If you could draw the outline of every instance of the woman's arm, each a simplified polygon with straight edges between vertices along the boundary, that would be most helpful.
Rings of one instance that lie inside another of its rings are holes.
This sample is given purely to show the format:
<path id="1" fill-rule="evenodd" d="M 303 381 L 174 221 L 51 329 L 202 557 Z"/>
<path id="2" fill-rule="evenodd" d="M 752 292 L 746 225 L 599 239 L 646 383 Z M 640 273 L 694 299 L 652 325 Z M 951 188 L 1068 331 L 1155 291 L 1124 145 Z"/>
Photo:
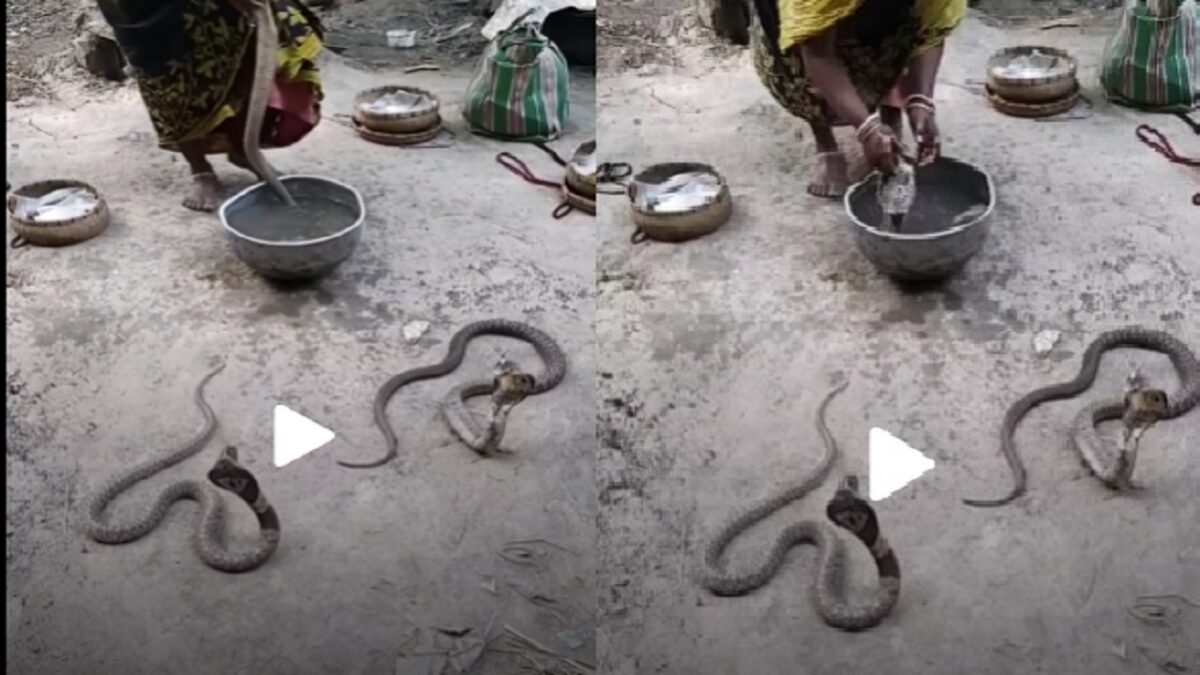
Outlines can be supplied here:
<path id="1" fill-rule="evenodd" d="M 935 86 L 937 74 L 944 51 L 944 43 L 927 50 L 911 60 L 907 71 L 900 81 L 900 88 L 906 102 L 905 106 L 912 131 L 918 145 L 917 158 L 919 164 L 926 164 L 935 160 L 940 154 L 940 132 L 937 126 L 932 98 Z"/>
<path id="2" fill-rule="evenodd" d="M 819 35 L 801 44 L 800 49 L 807 77 L 820 92 L 837 120 L 858 127 L 866 120 L 870 112 L 858 93 L 836 51 L 836 27 L 832 27 Z"/>
<path id="3" fill-rule="evenodd" d="M 900 81 L 901 90 L 906 98 L 913 95 L 919 95 L 932 98 L 935 86 L 937 74 L 942 58 L 944 50 L 944 43 L 936 47 L 928 49 L 910 61 L 907 71 Z"/>

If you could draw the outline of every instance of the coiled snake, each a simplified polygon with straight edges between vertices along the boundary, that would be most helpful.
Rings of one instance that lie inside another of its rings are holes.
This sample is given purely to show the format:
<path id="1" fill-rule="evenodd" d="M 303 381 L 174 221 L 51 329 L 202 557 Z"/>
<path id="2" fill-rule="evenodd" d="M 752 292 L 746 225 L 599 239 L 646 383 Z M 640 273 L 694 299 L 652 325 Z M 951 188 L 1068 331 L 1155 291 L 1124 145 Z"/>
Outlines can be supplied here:
<path id="1" fill-rule="evenodd" d="M 1195 355 L 1183 342 L 1164 332 L 1140 327 L 1127 327 L 1100 334 L 1086 349 L 1080 373 L 1071 381 L 1034 390 L 1013 404 L 1006 413 L 1001 428 L 1001 449 L 1014 477 L 1014 486 L 1006 496 L 996 499 L 963 499 L 967 505 L 988 507 L 1004 505 L 1025 493 L 1027 478 L 1025 468 L 1015 449 L 1014 432 L 1019 423 L 1032 409 L 1045 402 L 1075 397 L 1089 388 L 1095 380 L 1103 353 L 1115 348 L 1135 348 L 1158 352 L 1169 357 L 1181 380 L 1181 390 L 1168 398 L 1165 413 L 1159 419 L 1173 419 L 1186 413 L 1200 402 L 1200 364 Z M 1122 417 L 1127 409 L 1124 401 L 1103 401 L 1088 406 L 1076 416 L 1073 426 L 1072 441 L 1088 468 L 1108 485 L 1116 487 L 1126 484 L 1133 465 L 1132 457 L 1125 457 L 1123 451 L 1110 448 L 1099 437 L 1094 426 L 1103 421 Z"/>
<path id="2" fill-rule="evenodd" d="M 833 528 L 822 522 L 807 520 L 794 523 L 783 530 L 767 553 L 757 563 L 737 572 L 727 572 L 721 558 L 733 540 L 746 530 L 785 506 L 803 497 L 821 485 L 835 463 L 838 453 L 837 445 L 825 422 L 825 412 L 832 399 L 847 386 L 844 382 L 828 394 L 820 405 L 817 415 L 817 424 L 825 445 L 825 452 L 817 466 L 808 476 L 738 515 L 718 531 L 705 550 L 705 569 L 700 578 L 700 584 L 713 593 L 722 596 L 744 595 L 765 585 L 779 570 L 789 549 L 803 543 L 813 543 L 820 551 L 819 567 L 812 589 L 814 603 L 823 620 L 832 627 L 850 631 L 867 629 L 877 625 L 888 615 L 898 600 L 900 589 L 899 562 L 882 534 L 873 508 L 858 496 L 858 479 L 852 475 L 845 478 L 826 508 L 826 516 L 835 524 L 850 531 L 870 549 L 879 577 L 879 586 L 866 604 L 853 605 L 844 597 L 847 566 L 844 544 Z"/>
<path id="3" fill-rule="evenodd" d="M 374 404 L 374 419 L 384 436 L 387 452 L 379 459 L 364 464 L 338 460 L 339 465 L 350 468 L 373 468 L 388 462 L 398 454 L 398 440 L 387 418 L 386 405 L 400 387 L 419 381 L 442 377 L 454 371 L 463 361 L 468 344 L 475 337 L 489 335 L 510 337 L 525 341 L 533 346 L 545 364 L 545 372 L 539 377 L 510 373 L 489 381 L 471 382 L 454 388 L 442 401 L 441 410 L 452 431 L 471 448 L 486 453 L 495 450 L 503 433 L 507 412 L 518 402 L 526 397 L 543 393 L 557 386 L 565 376 L 567 361 L 564 352 L 549 335 L 527 324 L 503 319 L 495 319 L 470 323 L 452 336 L 446 356 L 440 363 L 404 371 L 389 379 L 377 392 Z M 493 396 L 493 422 L 483 429 L 465 405 L 464 399 L 488 394 Z M 503 386 L 511 380 L 516 387 Z M 518 389 L 515 396 L 509 394 Z"/>
<path id="4" fill-rule="evenodd" d="M 256 545 L 248 551 L 232 552 L 224 544 L 224 502 L 217 490 L 205 483 L 194 480 L 183 480 L 167 486 L 150 506 L 139 513 L 121 518 L 112 518 L 105 513 L 109 504 L 135 484 L 194 455 L 208 443 L 217 427 L 217 419 L 203 397 L 203 387 L 224 368 L 223 364 L 205 376 L 195 390 L 195 401 L 204 416 L 204 427 L 187 443 L 178 449 L 135 465 L 111 478 L 85 501 L 86 515 L 84 530 L 91 539 L 103 544 L 123 544 L 137 540 L 153 531 L 176 501 L 189 499 L 200 503 L 200 515 L 193 541 L 197 553 L 207 565 L 224 572 L 245 572 L 259 567 L 271 557 L 280 541 L 280 524 L 276 513 L 261 491 L 253 475 L 237 463 L 236 449 L 228 446 L 207 475 L 213 484 L 237 494 L 257 515 L 261 536 Z"/>

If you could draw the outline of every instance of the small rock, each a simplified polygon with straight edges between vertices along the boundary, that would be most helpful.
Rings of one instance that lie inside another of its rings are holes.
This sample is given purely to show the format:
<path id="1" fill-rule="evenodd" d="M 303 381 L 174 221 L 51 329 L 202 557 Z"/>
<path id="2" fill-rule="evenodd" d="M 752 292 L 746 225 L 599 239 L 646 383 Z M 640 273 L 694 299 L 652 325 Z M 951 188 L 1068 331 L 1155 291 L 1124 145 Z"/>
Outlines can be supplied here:
<path id="1" fill-rule="evenodd" d="M 88 22 L 82 26 L 77 37 L 73 41 L 74 55 L 77 63 L 94 75 L 113 81 L 122 81 L 127 77 L 125 58 L 107 26 L 97 22 Z"/>
<path id="2" fill-rule="evenodd" d="M 403 334 L 406 341 L 410 344 L 415 344 L 428 330 L 430 326 L 430 322 L 417 320 L 407 323 L 403 328 Z"/>
<path id="3" fill-rule="evenodd" d="M 1056 330 L 1044 330 L 1037 333 L 1033 340 L 1033 344 L 1035 351 L 1039 356 L 1043 356 L 1051 351 L 1061 338 L 1061 332 Z"/>

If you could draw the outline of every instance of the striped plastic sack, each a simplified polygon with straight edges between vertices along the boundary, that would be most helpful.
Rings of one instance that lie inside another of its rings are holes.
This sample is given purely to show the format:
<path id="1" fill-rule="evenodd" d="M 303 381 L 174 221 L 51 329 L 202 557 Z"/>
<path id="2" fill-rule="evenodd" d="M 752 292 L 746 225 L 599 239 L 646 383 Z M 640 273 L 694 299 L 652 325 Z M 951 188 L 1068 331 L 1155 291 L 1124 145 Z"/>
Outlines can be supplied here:
<path id="1" fill-rule="evenodd" d="M 1194 5 L 1180 0 L 1130 0 L 1125 9 L 1118 30 L 1106 48 L 1102 63 L 1101 83 L 1108 98 L 1117 103 L 1149 111 L 1180 112 L 1193 110 L 1200 101 L 1200 53 L 1197 41 L 1197 26 Z"/>
<path id="2" fill-rule="evenodd" d="M 569 77 L 567 63 L 557 46 L 544 36 L 534 23 L 521 23 L 497 35 L 486 49 L 478 71 L 468 86 L 466 103 L 463 113 L 471 131 L 478 134 L 514 141 L 547 141 L 557 139 L 564 130 L 569 114 Z"/>

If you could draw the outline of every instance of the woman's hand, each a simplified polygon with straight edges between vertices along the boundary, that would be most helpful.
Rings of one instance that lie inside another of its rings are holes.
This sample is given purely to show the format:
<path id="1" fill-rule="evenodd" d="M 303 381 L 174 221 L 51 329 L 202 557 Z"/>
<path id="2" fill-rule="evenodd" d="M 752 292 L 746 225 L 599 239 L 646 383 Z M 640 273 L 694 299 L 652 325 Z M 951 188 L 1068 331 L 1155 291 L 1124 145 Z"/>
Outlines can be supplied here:
<path id="1" fill-rule="evenodd" d="M 885 174 L 894 173 L 900 160 L 901 150 L 900 143 L 891 130 L 882 123 L 878 113 L 873 113 L 856 129 L 856 135 L 863 149 L 864 156 L 870 166 Z"/>
<path id="2" fill-rule="evenodd" d="M 937 126 L 935 113 L 931 101 L 927 104 L 923 101 L 910 99 L 906 106 L 911 130 L 917 145 L 916 163 L 921 166 L 931 163 L 940 157 L 940 132 Z"/>
<path id="3" fill-rule="evenodd" d="M 900 158 L 900 146 L 898 141 L 887 127 L 882 127 L 862 141 L 862 147 L 866 161 L 874 168 L 885 174 L 890 174 L 896 171 Z"/>

